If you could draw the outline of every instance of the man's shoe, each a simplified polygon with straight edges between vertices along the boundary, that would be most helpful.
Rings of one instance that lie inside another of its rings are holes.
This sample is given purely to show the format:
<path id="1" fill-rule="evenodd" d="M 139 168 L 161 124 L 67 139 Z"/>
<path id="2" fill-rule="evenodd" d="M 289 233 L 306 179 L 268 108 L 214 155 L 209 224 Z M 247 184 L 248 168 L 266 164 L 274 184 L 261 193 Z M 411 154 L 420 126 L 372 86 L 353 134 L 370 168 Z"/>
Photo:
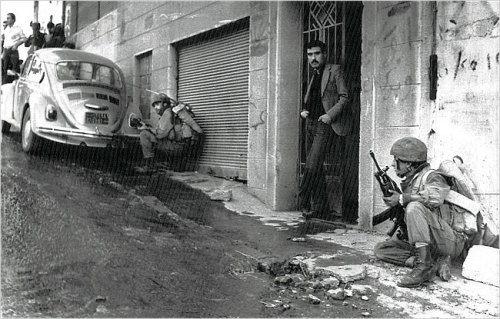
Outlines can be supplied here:
<path id="1" fill-rule="evenodd" d="M 437 269 L 436 275 L 437 275 L 444 281 L 449 281 L 451 277 L 451 272 L 450 268 L 451 262 L 451 257 L 449 256 L 442 256 L 438 259 L 437 266 L 438 264 Z"/>
<path id="2" fill-rule="evenodd" d="M 431 249 L 429 245 L 415 249 L 417 252 L 417 260 L 415 268 L 408 274 L 403 277 L 397 285 L 401 287 L 413 288 L 419 286 L 425 282 L 430 280 L 434 277 L 435 271 L 435 263 L 431 255 Z"/>

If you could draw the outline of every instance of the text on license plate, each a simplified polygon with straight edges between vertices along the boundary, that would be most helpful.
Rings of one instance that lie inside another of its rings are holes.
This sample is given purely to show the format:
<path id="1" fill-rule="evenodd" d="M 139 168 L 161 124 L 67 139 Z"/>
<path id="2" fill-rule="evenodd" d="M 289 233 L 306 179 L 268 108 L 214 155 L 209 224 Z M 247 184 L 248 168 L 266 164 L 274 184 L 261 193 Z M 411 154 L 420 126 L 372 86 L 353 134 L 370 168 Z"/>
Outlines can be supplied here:
<path id="1" fill-rule="evenodd" d="M 85 115 L 85 123 L 88 124 L 108 124 L 109 121 L 107 113 L 94 113 L 86 112 Z"/>

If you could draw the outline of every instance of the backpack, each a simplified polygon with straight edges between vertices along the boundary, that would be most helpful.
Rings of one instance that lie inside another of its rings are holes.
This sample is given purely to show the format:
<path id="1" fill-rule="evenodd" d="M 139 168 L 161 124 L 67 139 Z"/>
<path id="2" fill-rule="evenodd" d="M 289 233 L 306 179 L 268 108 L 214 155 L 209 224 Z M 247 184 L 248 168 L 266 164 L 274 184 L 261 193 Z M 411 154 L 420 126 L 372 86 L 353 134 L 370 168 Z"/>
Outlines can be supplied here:
<path id="1" fill-rule="evenodd" d="M 438 170 L 430 170 L 423 175 L 422 180 L 426 181 L 427 176 L 433 171 L 443 176 L 450 186 L 450 191 L 445 199 L 445 203 L 449 209 L 449 213 L 450 225 L 455 231 L 466 234 L 471 244 L 481 244 L 498 248 L 499 240 L 499 236 L 493 233 L 491 229 L 496 229 L 495 222 L 482 209 L 481 203 L 478 200 L 473 191 L 473 187 L 472 183 L 468 177 L 454 161 L 448 160 L 444 160 L 439 166 Z"/>

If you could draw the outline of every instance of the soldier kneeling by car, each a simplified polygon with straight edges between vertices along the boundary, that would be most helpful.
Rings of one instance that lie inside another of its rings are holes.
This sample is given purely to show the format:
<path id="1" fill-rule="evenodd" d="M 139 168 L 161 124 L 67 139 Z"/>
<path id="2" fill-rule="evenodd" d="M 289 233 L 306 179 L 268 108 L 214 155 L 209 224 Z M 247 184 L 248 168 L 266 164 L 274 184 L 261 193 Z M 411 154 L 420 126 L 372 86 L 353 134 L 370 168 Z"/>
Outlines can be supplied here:
<path id="1" fill-rule="evenodd" d="M 194 115 L 186 104 L 179 102 L 174 106 L 171 105 L 171 100 L 167 95 L 162 93 L 157 101 L 153 101 L 152 105 L 156 112 L 160 117 L 156 127 L 151 126 L 138 119 L 131 118 L 129 121 L 131 126 L 140 130 L 140 140 L 143 156 L 143 166 L 135 168 L 138 173 L 143 173 L 154 172 L 156 169 L 156 161 L 159 154 L 166 155 L 170 163 L 168 164 L 176 164 L 172 162 L 177 160 L 181 163 L 187 163 L 189 157 L 195 157 L 201 142 L 202 130 L 193 118 Z M 183 170 L 182 168 L 178 169 L 173 170 Z"/>

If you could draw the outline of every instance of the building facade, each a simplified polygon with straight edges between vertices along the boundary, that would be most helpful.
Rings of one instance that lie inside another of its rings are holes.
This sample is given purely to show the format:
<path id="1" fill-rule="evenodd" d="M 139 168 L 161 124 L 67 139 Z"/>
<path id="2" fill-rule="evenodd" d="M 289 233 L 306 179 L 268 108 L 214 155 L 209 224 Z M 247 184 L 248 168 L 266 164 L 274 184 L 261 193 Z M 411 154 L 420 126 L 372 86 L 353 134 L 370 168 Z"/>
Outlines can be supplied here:
<path id="1" fill-rule="evenodd" d="M 357 221 L 364 228 L 371 228 L 371 216 L 384 209 L 379 189 L 373 178 L 374 167 L 368 154 L 373 149 L 382 165 L 392 161 L 389 152 L 392 141 L 409 135 L 421 138 L 428 146 L 432 167 L 456 155 L 461 155 L 486 210 L 498 217 L 499 189 L 498 175 L 499 159 L 499 77 L 498 2 L 312 2 L 285 1 L 211 2 L 74 2 L 66 3 L 66 26 L 79 48 L 106 56 L 120 65 L 127 77 L 127 87 L 132 105 L 146 118 L 150 116 L 150 102 L 156 92 L 165 92 L 170 96 L 190 103 L 207 136 L 204 152 L 198 163 L 200 171 L 247 180 L 248 190 L 275 210 L 295 210 L 298 183 L 305 158 L 303 127 L 299 115 L 309 75 L 304 46 L 309 39 L 320 39 L 328 44 L 329 62 L 343 65 L 350 91 L 350 107 L 357 118 L 352 133 L 325 161 L 331 208 L 340 212 L 346 220 Z"/>

